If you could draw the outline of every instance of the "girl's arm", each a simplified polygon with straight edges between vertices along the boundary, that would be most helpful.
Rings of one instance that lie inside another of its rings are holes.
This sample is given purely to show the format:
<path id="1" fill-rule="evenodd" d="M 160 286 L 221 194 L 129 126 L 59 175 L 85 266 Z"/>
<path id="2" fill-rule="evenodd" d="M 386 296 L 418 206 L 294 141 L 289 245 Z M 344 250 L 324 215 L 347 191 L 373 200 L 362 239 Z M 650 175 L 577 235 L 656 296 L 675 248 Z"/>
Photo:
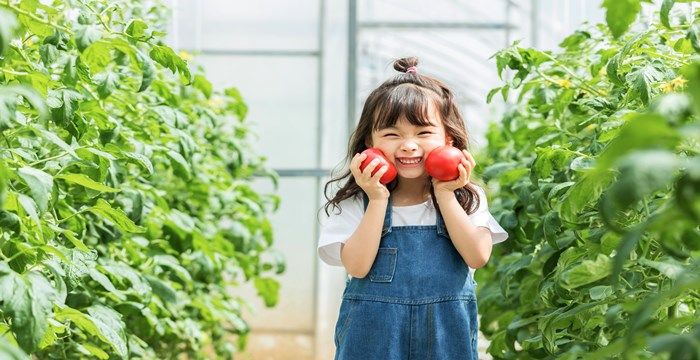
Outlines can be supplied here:
<path id="1" fill-rule="evenodd" d="M 368 156 L 365 154 L 356 154 L 350 164 L 350 169 L 356 182 L 366 194 L 369 200 L 367 208 L 358 227 L 346 242 L 341 245 L 341 261 L 349 274 L 357 278 L 363 278 L 368 274 L 375 259 L 379 246 L 385 213 L 388 205 L 389 192 L 385 185 L 380 183 L 380 177 L 388 170 L 388 166 L 383 166 L 372 176 L 372 172 L 378 165 L 378 159 L 375 159 L 366 166 L 364 170 L 360 170 L 360 164 Z"/>
<path id="2" fill-rule="evenodd" d="M 469 267 L 476 269 L 484 266 L 488 261 L 490 257 L 492 248 L 492 240 L 490 231 L 487 228 L 474 226 L 470 220 L 468 215 L 461 206 L 453 193 L 436 194 L 436 199 L 439 205 L 448 232 L 455 247 Z"/>
<path id="3" fill-rule="evenodd" d="M 472 170 L 476 164 L 471 154 L 467 151 L 463 150 L 465 157 L 458 167 L 460 175 L 458 179 L 445 182 L 433 179 L 433 185 L 436 198 L 448 232 L 455 247 L 469 267 L 476 269 L 484 266 L 489 260 L 493 244 L 490 231 L 486 228 L 474 226 L 469 217 L 456 199 L 454 191 L 468 184 Z"/>
<path id="4" fill-rule="evenodd" d="M 358 227 L 345 244 L 341 244 L 341 260 L 347 272 L 355 278 L 364 278 L 369 272 L 377 254 L 383 226 L 385 212 L 388 205 L 388 200 L 370 200 L 368 206 Z"/>

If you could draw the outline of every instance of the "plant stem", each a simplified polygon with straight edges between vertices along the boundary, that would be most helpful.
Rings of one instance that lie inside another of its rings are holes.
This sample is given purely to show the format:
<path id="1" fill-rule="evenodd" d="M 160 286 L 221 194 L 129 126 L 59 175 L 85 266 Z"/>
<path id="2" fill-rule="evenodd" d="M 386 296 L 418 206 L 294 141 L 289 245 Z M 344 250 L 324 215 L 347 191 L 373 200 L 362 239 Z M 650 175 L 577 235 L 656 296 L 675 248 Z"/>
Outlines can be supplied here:
<path id="1" fill-rule="evenodd" d="M 585 80 L 581 78 L 577 75 L 571 70 L 560 62 L 555 58 L 548 54 L 544 52 L 542 53 L 551 60 L 557 65 L 559 66 L 573 78 L 579 81 L 580 83 L 579 85 L 584 88 L 587 88 L 587 85 L 585 84 Z M 604 96 L 605 95 L 597 90 L 598 89 L 593 88 L 589 88 L 589 91 L 591 91 L 600 96 Z M 540 73 L 539 69 L 537 69 L 537 72 Z"/>
<path id="2" fill-rule="evenodd" d="M 0 72 L 1 72 L 13 75 L 24 76 L 29 75 L 29 73 L 25 72 L 16 71 L 8 69 L 2 68 L 0 68 Z"/>
<path id="3" fill-rule="evenodd" d="M 27 16 L 36 21 L 44 24 L 49 25 L 62 30 L 73 36 L 73 32 L 68 28 L 58 24 L 42 18 L 33 13 L 31 13 L 18 7 L 14 5 L 10 4 L 10 0 L 7 0 L 0 4 L 1 4 L 6 6 L 16 12 L 23 15 Z"/>

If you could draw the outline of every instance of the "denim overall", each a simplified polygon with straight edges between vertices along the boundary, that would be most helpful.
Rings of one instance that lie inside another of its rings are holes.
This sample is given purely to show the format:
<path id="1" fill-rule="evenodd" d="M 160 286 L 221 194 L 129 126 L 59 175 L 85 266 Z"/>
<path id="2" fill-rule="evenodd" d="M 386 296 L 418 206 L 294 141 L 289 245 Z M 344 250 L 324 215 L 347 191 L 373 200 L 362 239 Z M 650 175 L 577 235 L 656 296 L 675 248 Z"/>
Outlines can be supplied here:
<path id="1" fill-rule="evenodd" d="M 451 241 L 441 215 L 438 210 L 436 225 L 420 225 L 392 227 L 392 207 L 389 199 L 377 255 L 370 271 L 365 278 L 352 278 L 347 281 L 335 329 L 336 360 L 437 360 L 478 359 L 477 346 L 477 305 L 475 295 L 475 283 L 467 266 Z M 367 201 L 365 196 L 364 201 L 366 211 Z"/>

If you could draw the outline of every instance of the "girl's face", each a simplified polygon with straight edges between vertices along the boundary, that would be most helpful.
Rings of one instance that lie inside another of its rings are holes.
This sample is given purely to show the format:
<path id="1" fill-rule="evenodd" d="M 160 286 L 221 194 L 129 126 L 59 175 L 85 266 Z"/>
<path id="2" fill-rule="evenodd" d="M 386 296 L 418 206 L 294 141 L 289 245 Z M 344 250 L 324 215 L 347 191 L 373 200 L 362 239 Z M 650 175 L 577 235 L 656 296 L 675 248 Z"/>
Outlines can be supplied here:
<path id="1" fill-rule="evenodd" d="M 399 177 L 411 179 L 428 177 L 424 167 L 426 157 L 435 148 L 446 145 L 451 145 L 452 139 L 446 134 L 439 115 L 431 104 L 429 114 L 433 114 L 429 117 L 430 126 L 418 126 L 410 124 L 404 117 L 399 118 L 394 126 L 372 132 L 372 147 L 379 148 L 396 167 Z"/>

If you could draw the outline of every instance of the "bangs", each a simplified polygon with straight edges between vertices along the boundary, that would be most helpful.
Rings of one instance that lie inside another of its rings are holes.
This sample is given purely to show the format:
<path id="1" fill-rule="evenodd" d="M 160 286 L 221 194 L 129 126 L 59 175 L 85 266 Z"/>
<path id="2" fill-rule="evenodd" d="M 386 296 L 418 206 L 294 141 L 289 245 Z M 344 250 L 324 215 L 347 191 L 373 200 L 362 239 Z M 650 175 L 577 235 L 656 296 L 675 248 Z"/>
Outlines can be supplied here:
<path id="1" fill-rule="evenodd" d="M 373 130 L 376 131 L 395 126 L 396 123 L 402 116 L 411 124 L 415 126 L 435 126 L 438 124 L 431 124 L 430 119 L 433 114 L 429 114 L 431 110 L 439 115 L 439 110 L 442 104 L 441 97 L 432 91 L 412 84 L 401 84 L 385 94 L 385 99 L 380 99 L 379 103 L 382 104 L 377 109 L 374 115 L 374 123 Z"/>

